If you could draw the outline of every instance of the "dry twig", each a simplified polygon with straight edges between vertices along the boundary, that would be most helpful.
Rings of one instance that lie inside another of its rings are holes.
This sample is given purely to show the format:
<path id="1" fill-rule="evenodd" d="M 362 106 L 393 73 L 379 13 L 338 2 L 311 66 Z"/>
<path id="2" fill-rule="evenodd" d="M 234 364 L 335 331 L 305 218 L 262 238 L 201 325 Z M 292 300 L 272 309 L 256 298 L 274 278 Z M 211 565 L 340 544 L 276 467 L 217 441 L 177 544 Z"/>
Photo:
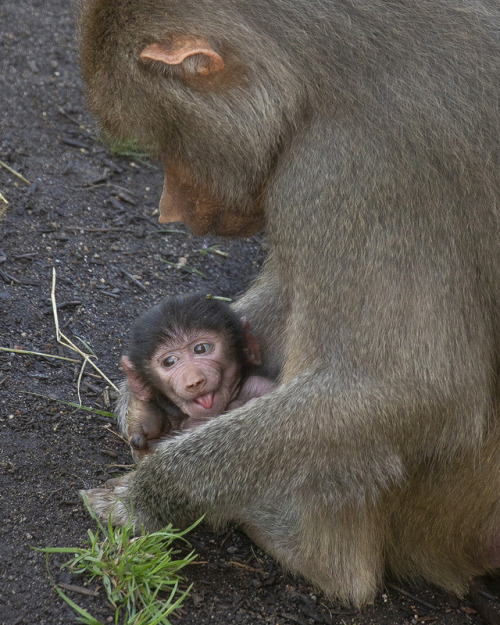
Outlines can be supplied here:
<path id="1" fill-rule="evenodd" d="M 2 161 L 0 161 L 0 166 L 4 168 L 11 173 L 20 179 L 24 182 L 29 185 L 31 184 L 24 176 L 12 168 Z"/>
<path id="2" fill-rule="evenodd" d="M 118 392 L 119 390 L 115 384 L 109 379 L 93 361 L 92 358 L 96 358 L 95 355 L 85 353 L 80 349 L 67 337 L 60 331 L 55 294 L 56 276 L 55 266 L 53 269 L 53 276 L 51 292 L 51 299 L 56 331 L 56 338 L 59 343 L 77 353 L 84 359 L 78 378 L 77 388 L 78 398 L 81 405 L 81 400 L 80 391 L 81 381 L 85 367 L 88 363 L 95 369 L 104 380 Z"/>

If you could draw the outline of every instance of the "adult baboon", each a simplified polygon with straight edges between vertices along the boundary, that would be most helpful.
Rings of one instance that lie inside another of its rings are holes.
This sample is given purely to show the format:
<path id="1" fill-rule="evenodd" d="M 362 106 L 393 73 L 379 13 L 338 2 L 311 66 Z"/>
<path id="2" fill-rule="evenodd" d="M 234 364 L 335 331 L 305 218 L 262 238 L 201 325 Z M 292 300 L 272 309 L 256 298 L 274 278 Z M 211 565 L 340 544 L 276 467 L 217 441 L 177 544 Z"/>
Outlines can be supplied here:
<path id="1" fill-rule="evenodd" d="M 269 371 L 281 375 L 277 390 L 195 430 L 163 444 L 114 490 L 91 491 L 93 508 L 121 523 L 127 516 L 126 502 L 132 501 L 135 518 L 149 528 L 190 522 L 204 513 L 211 524 L 239 521 L 250 535 L 285 566 L 306 576 L 330 595 L 357 605 L 371 600 L 386 570 L 403 577 L 422 578 L 461 593 L 470 577 L 500 564 L 500 434 L 499 407 L 500 315 L 499 140 L 500 4 L 491 0 L 84 0 L 81 21 L 81 60 L 90 106 L 112 139 L 132 137 L 157 149 L 164 165 L 166 182 L 160 205 L 161 221 L 183 220 L 197 232 L 246 235 L 265 225 L 271 251 L 257 282 L 236 306 L 257 335 Z"/>

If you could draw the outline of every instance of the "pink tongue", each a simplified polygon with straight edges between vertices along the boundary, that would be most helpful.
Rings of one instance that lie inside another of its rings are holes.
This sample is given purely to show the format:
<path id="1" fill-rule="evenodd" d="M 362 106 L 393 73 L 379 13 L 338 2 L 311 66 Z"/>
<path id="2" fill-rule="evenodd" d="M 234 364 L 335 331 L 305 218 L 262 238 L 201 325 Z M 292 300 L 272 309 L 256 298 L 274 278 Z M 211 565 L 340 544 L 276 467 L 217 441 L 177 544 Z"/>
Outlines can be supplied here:
<path id="1" fill-rule="evenodd" d="M 203 408 L 208 409 L 212 408 L 214 397 L 214 393 L 212 392 L 193 400 L 196 401 L 194 402 L 200 404 Z"/>

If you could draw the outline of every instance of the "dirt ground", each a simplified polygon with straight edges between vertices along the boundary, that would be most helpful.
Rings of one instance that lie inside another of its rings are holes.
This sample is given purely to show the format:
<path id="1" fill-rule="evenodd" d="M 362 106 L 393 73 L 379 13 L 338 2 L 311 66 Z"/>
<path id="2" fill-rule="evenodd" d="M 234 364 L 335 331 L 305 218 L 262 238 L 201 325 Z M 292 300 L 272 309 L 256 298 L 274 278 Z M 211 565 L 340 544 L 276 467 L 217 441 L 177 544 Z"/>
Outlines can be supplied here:
<path id="1" fill-rule="evenodd" d="M 73 354 L 57 345 L 50 301 L 52 268 L 57 270 L 56 293 L 61 330 L 79 344 L 86 343 L 99 358 L 98 364 L 114 383 L 121 379 L 119 360 L 131 323 L 139 312 L 168 294 L 198 291 L 233 297 L 245 289 L 257 272 L 266 252 L 261 239 L 232 240 L 193 236 L 181 227 L 162 229 L 154 216 L 163 181 L 157 164 L 134 155 L 113 156 L 96 138 L 96 128 L 85 108 L 75 46 L 75 3 L 64 0 L 0 0 L 0 160 L 27 179 L 23 181 L 2 165 L 0 170 L 0 202 L 0 346 L 69 356 Z M 78 546 L 85 540 L 88 527 L 95 528 L 77 495 L 78 489 L 94 487 L 132 463 L 127 446 L 118 438 L 113 420 L 49 400 L 77 401 L 78 367 L 72 363 L 0 351 L 0 624 L 67 624 L 76 620 L 70 608 L 56 595 L 46 570 L 44 557 L 32 550 L 30 546 Z M 388 583 L 373 605 L 358 613 L 326 600 L 314 588 L 282 571 L 273 560 L 254 546 L 236 527 L 220 535 L 199 528 L 190 537 L 200 562 L 185 569 L 186 584 L 194 582 L 192 594 L 172 620 L 176 625 L 289 624 L 401 625 L 420 623 L 468 625 L 485 623 L 470 597 L 457 599 L 426 585 L 416 588 Z M 82 403 L 100 409 L 109 409 L 109 386 L 87 367 L 82 384 Z M 103 623 L 111 622 L 112 610 L 106 601 L 104 591 L 94 584 L 98 596 L 90 597 L 69 591 L 69 595 Z M 480 580 L 480 598 L 490 608 L 498 609 L 496 580 Z M 58 570 L 65 558 L 52 558 L 51 571 L 57 581 L 81 586 L 85 581 Z M 213 253 L 214 244 L 228 256 Z"/>

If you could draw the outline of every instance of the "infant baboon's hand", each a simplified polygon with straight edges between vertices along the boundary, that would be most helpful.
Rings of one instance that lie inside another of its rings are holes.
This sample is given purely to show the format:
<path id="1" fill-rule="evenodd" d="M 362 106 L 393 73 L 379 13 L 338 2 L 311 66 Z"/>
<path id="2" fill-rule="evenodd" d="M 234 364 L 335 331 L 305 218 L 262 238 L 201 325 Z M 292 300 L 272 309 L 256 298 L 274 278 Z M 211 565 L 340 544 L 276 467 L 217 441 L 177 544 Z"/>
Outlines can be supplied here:
<path id="1" fill-rule="evenodd" d="M 160 396 L 150 401 L 139 400 L 132 392 L 127 410 L 126 427 L 128 439 L 136 461 L 141 460 L 155 450 L 159 443 L 182 429 L 182 424 L 188 417 L 166 397 Z"/>
<path id="2" fill-rule="evenodd" d="M 135 472 L 131 472 L 120 477 L 109 480 L 101 488 L 97 488 L 84 491 L 80 491 L 81 496 L 88 501 L 90 506 L 100 520 L 106 523 L 110 517 L 113 525 L 123 526 L 128 522 L 133 520 L 132 507 L 129 495 L 128 486 L 130 480 Z"/>

